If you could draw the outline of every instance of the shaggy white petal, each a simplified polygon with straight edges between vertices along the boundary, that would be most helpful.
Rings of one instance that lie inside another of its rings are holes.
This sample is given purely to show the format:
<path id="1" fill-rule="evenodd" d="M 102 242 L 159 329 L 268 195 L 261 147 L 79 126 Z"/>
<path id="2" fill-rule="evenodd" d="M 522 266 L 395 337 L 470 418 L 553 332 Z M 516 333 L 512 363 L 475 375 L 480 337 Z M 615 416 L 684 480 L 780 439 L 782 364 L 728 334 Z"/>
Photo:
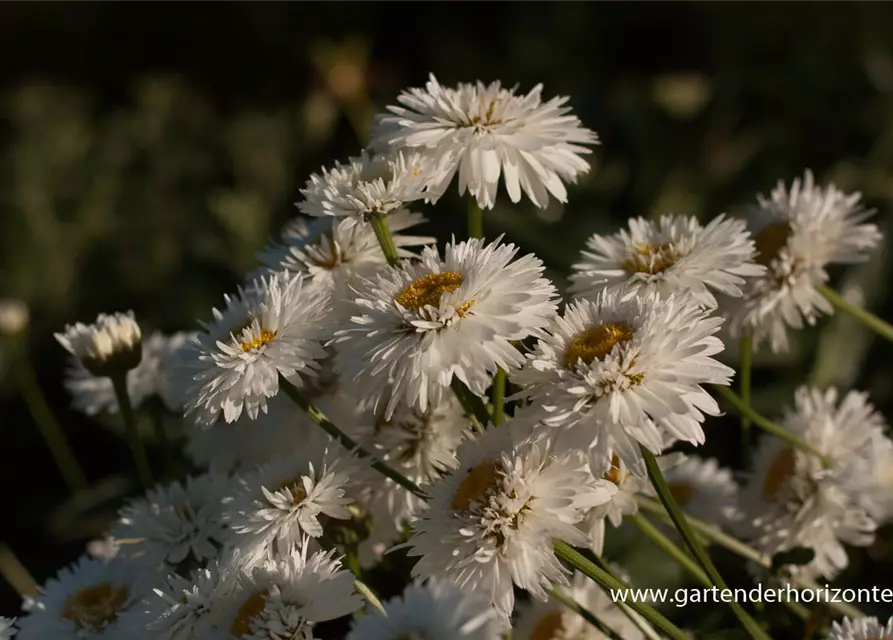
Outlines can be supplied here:
<path id="1" fill-rule="evenodd" d="M 826 640 L 893 640 L 893 617 L 884 624 L 875 617 L 866 617 L 858 619 L 845 618 L 839 622 L 832 622 L 830 632 Z"/>

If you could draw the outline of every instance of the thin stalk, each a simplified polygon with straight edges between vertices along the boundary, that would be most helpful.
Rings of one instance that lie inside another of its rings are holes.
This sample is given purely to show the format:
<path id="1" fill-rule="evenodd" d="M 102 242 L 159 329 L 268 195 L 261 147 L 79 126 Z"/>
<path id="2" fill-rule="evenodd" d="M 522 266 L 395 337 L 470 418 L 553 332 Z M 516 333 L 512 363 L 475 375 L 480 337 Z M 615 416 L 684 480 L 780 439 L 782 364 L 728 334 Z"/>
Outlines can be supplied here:
<path id="1" fill-rule="evenodd" d="M 110 377 L 116 395 L 125 427 L 126 434 L 142 485 L 146 489 L 151 488 L 154 483 L 152 473 L 144 447 L 138 433 L 135 416 L 127 388 L 126 373 Z"/>
<path id="2" fill-rule="evenodd" d="M 367 585 L 358 579 L 355 579 L 355 589 L 375 608 L 381 613 L 385 614 L 385 608 L 373 590 Z"/>
<path id="3" fill-rule="evenodd" d="M 299 389 L 280 375 L 279 380 L 280 389 L 319 426 L 348 450 L 371 461 L 371 467 L 422 499 L 427 499 L 428 495 L 413 482 L 400 473 L 376 458 L 363 448 L 328 419 L 325 414 L 309 402 L 302 394 Z"/>
<path id="4" fill-rule="evenodd" d="M 741 343 L 741 366 L 739 374 L 741 398 L 747 407 L 751 407 L 752 353 L 753 355 L 753 342 L 752 337 L 748 335 L 742 338 Z M 743 467 L 747 469 L 750 465 L 751 444 L 752 440 L 750 426 L 751 428 L 751 419 L 745 415 L 741 415 L 742 456 Z"/>
<path id="5" fill-rule="evenodd" d="M 572 566 L 597 583 L 610 594 L 618 592 L 629 592 L 630 587 L 586 558 L 576 550 L 565 542 L 561 541 L 554 541 L 553 547 L 557 557 Z M 674 640 L 687 640 L 688 636 L 651 606 L 641 602 L 631 602 L 625 603 L 633 610 L 666 635 Z"/>
<path id="6" fill-rule="evenodd" d="M 828 466 L 829 462 L 823 454 L 793 433 L 769 420 L 756 412 L 740 397 L 727 387 L 713 384 L 715 390 L 736 409 L 739 414 L 748 417 L 756 426 L 804 451 L 817 456 L 822 462 L 824 466 Z"/>
<path id="7" fill-rule="evenodd" d="M 458 377 L 454 376 L 451 382 L 451 387 L 466 414 L 468 415 L 477 430 L 483 430 L 490 419 L 490 415 L 486 407 L 479 397 L 473 393 Z"/>
<path id="8" fill-rule="evenodd" d="M 10 548 L 4 543 L 0 542 L 0 575 L 11 585 L 18 595 L 23 597 L 28 596 L 36 596 L 38 593 L 38 586 L 33 577 L 27 569 L 19 560 Z"/>
<path id="9" fill-rule="evenodd" d="M 644 534 L 662 550 L 700 582 L 709 588 L 713 586 L 709 577 L 690 555 L 683 550 L 641 515 L 637 514 L 630 517 L 631 522 Z"/>
<path id="10" fill-rule="evenodd" d="M 654 455 L 644 447 L 640 447 L 651 482 L 661 502 L 670 516 L 674 525 L 698 562 L 706 573 L 713 585 L 724 590 L 729 589 L 698 539 L 693 532 L 680 508 L 673 497 L 672 493 L 664 478 L 659 465 Z M 749 616 L 739 604 L 733 601 L 729 603 L 730 607 L 751 636 L 758 640 L 772 640 L 754 619 Z"/>
<path id="11" fill-rule="evenodd" d="M 399 257 L 392 237 L 388 225 L 387 218 L 384 214 L 370 214 L 369 220 L 384 255 L 389 265 L 394 266 L 399 263 Z"/>
<path id="12" fill-rule="evenodd" d="M 500 368 L 494 377 L 492 392 L 492 403 L 493 407 L 492 414 L 492 422 L 494 426 L 498 426 L 502 424 L 504 416 L 505 393 L 506 387 L 506 372 Z"/>
<path id="13" fill-rule="evenodd" d="M 688 523 L 693 529 L 706 538 L 729 551 L 766 569 L 771 568 L 771 557 L 762 553 L 720 530 L 719 528 L 698 519 L 688 516 Z M 640 508 L 661 518 L 667 522 L 672 523 L 670 516 L 660 503 L 652 499 L 640 496 L 636 498 Z M 845 603 L 827 603 L 830 608 L 843 615 L 853 618 L 865 617 L 864 613 L 857 608 Z M 791 582 L 802 589 L 817 589 L 818 585 L 813 581 L 797 578 Z"/>
<path id="14" fill-rule="evenodd" d="M 879 335 L 888 340 L 893 341 L 893 327 L 882 319 L 863 308 L 849 302 L 834 290 L 827 286 L 823 286 L 819 288 L 820 293 L 834 306 L 840 310 L 852 316 Z"/>
<path id="15" fill-rule="evenodd" d="M 467 228 L 469 238 L 483 238 L 483 217 L 481 209 L 474 197 L 470 195 L 468 201 Z"/>
<path id="16" fill-rule="evenodd" d="M 25 342 L 22 340 L 21 344 L 14 345 L 18 357 L 13 366 L 20 391 L 37 427 L 62 475 L 65 482 L 72 494 L 86 488 L 87 484 L 85 476 L 73 453 L 59 424 L 56 420 L 39 385 L 36 374 L 31 363 Z"/>
<path id="17" fill-rule="evenodd" d="M 621 636 L 599 619 L 591 612 L 578 603 L 570 596 L 557 588 L 553 588 L 551 592 L 552 597 L 570 610 L 577 614 L 611 640 L 623 640 Z"/>
<path id="18" fill-rule="evenodd" d="M 164 407 L 158 399 L 151 399 L 148 404 L 148 410 L 158 442 L 162 450 L 162 456 L 164 467 L 167 472 L 172 472 L 174 468 L 174 464 L 173 449 L 165 420 Z"/>

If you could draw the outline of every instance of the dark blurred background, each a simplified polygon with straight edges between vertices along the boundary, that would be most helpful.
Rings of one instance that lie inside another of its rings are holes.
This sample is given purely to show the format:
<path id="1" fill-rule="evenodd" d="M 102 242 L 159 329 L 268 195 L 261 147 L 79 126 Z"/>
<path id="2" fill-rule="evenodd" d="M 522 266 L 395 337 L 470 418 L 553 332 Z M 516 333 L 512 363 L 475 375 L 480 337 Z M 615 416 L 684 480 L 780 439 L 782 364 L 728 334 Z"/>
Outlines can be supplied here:
<path id="1" fill-rule="evenodd" d="M 487 235 L 502 234 L 548 261 L 554 278 L 562 279 L 589 234 L 616 230 L 630 215 L 691 214 L 706 219 L 724 211 L 739 212 L 782 179 L 789 182 L 807 167 L 846 190 L 861 190 L 889 236 L 893 182 L 893 3 L 569 3 L 502 2 L 348 3 L 0 3 L 0 296 L 24 299 L 32 310 L 27 348 L 55 416 L 62 422 L 94 488 L 72 502 L 17 390 L 9 343 L 0 351 L 0 538 L 40 582 L 81 553 L 128 491 L 134 491 L 130 459 L 115 418 L 92 420 L 71 411 L 62 383 L 64 353 L 51 336 L 67 322 L 93 319 L 98 312 L 134 309 L 144 328 L 193 329 L 253 265 L 253 255 L 294 211 L 299 188 L 311 171 L 358 151 L 373 112 L 393 102 L 401 87 L 422 85 L 431 71 L 444 83 L 498 79 L 525 92 L 541 81 L 545 96 L 567 95 L 576 114 L 602 137 L 589 175 L 570 191 L 570 204 L 539 211 L 526 204 L 499 207 L 484 217 Z M 868 389 L 881 410 L 891 414 L 891 347 L 838 316 L 802 333 L 793 352 L 781 358 L 759 353 L 755 383 L 758 408 L 772 415 L 802 381 Z M 869 264 L 834 275 L 838 287 L 890 318 L 886 251 Z M 845 584 L 890 586 L 893 564 L 885 530 L 874 548 L 856 551 Z M 739 465 L 737 422 L 730 418 L 709 422 L 706 454 Z M 443 239 L 465 230 L 457 195 L 432 210 L 429 231 Z M 656 566 L 651 549 L 615 549 L 631 572 Z M 19 608 L 13 590 L 0 581 L 0 613 L 11 615 Z"/>

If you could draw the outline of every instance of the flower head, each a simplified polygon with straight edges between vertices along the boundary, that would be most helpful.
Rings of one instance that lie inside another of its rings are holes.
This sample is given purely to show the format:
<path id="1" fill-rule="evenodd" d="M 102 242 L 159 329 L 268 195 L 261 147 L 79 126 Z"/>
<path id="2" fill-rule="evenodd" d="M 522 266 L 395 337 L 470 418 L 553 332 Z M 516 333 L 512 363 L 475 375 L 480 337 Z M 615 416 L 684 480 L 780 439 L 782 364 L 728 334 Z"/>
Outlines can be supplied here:
<path id="1" fill-rule="evenodd" d="M 830 184 L 823 188 L 815 185 L 812 173 L 807 170 L 802 181 L 796 178 L 789 190 L 781 182 L 768 198 L 759 195 L 759 206 L 752 210 L 752 223 L 758 262 L 768 268 L 764 276 L 752 280 L 745 289 L 742 299 L 730 303 L 731 330 L 736 334 L 751 334 L 757 344 L 768 340 L 774 352 L 786 351 L 788 347 L 788 328 L 801 329 L 805 321 L 813 325 L 820 314 L 832 312 L 832 308 L 817 288 L 829 281 L 826 266 L 833 264 L 847 264 L 865 261 L 867 252 L 879 244 L 882 236 L 876 226 L 864 222 L 874 213 L 860 204 L 861 195 L 857 193 L 847 195 Z"/>
<path id="2" fill-rule="evenodd" d="M 827 640 L 893 640 L 893 617 L 884 624 L 875 617 L 866 617 L 857 619 L 845 618 L 839 622 L 833 622 Z"/>
<path id="3" fill-rule="evenodd" d="M 445 88 L 431 75 L 424 88 L 412 88 L 398 97 L 399 106 L 388 107 L 389 113 L 379 117 L 373 135 L 373 146 L 377 148 L 411 149 L 422 153 L 439 167 L 440 177 L 431 192 L 442 194 L 458 171 L 459 195 L 468 190 L 482 208 L 493 208 L 500 176 L 504 175 L 506 189 L 512 202 L 519 202 L 523 191 L 536 206 L 545 208 L 551 195 L 563 203 L 567 200 L 564 182 L 575 182 L 578 176 L 589 171 L 589 165 L 579 156 L 591 152 L 585 145 L 597 144 L 596 133 L 582 127 L 578 118 L 569 114 L 566 97 L 556 97 L 544 103 L 541 98 L 542 85 L 536 85 L 527 95 L 516 95 L 515 89 L 504 89 L 498 81 L 490 84 L 461 84 L 456 88 Z"/>
<path id="4" fill-rule="evenodd" d="M 664 477 L 675 500 L 684 512 L 698 519 L 721 526 L 737 521 L 741 516 L 738 500 L 739 489 L 733 478 L 731 469 L 720 467 L 716 459 L 706 459 L 678 454 L 671 454 L 662 458 L 667 460 L 664 464 Z"/>
<path id="5" fill-rule="evenodd" d="M 346 640 L 393 640 L 397 638 L 423 638 L 427 640 L 499 640 L 505 632 L 503 621 L 486 597 L 463 589 L 450 582 L 433 579 L 424 584 L 413 584 L 407 587 L 403 594 L 384 603 L 385 613 L 374 611 L 355 621 Z"/>
<path id="6" fill-rule="evenodd" d="M 301 275 L 281 273 L 256 280 L 250 290 L 240 290 L 236 297 L 225 297 L 227 307 L 222 311 L 214 310 L 214 323 L 204 324 L 205 330 L 183 354 L 184 364 L 194 372 L 194 383 L 188 394 L 186 414 L 194 414 L 196 423 L 202 426 L 212 426 L 221 415 L 228 422 L 234 422 L 244 412 L 253 420 L 262 412 L 266 412 L 268 399 L 278 394 L 280 374 L 295 385 L 302 385 L 301 374 L 312 377 L 319 368 L 319 362 L 327 355 L 321 343 L 328 330 L 329 296 L 322 288 L 306 285 Z"/>
<path id="7" fill-rule="evenodd" d="M 498 367 L 510 371 L 522 365 L 523 357 L 510 342 L 539 334 L 555 313 L 555 287 L 542 276 L 543 264 L 531 254 L 513 261 L 518 248 L 496 242 L 486 246 L 478 239 L 447 245 L 443 259 L 433 247 L 424 249 L 420 262 L 389 269 L 364 285 L 355 302 L 357 314 L 338 334 L 337 370 L 348 379 L 355 381 L 363 409 L 384 406 L 385 418 L 389 419 L 400 401 L 424 411 L 430 406 L 440 404 L 455 375 L 475 393 L 483 395 Z"/>
<path id="8" fill-rule="evenodd" d="M 17 632 L 16 628 L 13 626 L 15 623 L 15 619 L 8 619 L 0 616 L 0 640 L 10 640 Z"/>
<path id="9" fill-rule="evenodd" d="M 142 355 L 140 326 L 136 323 L 132 310 L 126 313 L 100 314 L 93 324 L 87 325 L 80 323 L 66 326 L 65 332 L 55 336 L 62 346 L 78 359 L 92 375 L 103 376 L 121 375 L 139 365 Z"/>
<path id="10" fill-rule="evenodd" d="M 713 290 L 732 296 L 740 296 L 747 278 L 763 275 L 765 266 L 754 264 L 755 248 L 743 221 L 728 219 L 721 214 L 704 227 L 693 217 L 663 216 L 657 222 L 639 218 L 630 219 L 628 231 L 622 230 L 611 236 L 594 235 L 589 239 L 581 261 L 573 267 L 571 292 L 593 299 L 603 288 L 613 291 L 623 290 L 630 296 L 655 290 L 665 297 L 674 293 L 688 292 L 704 307 L 715 308 L 717 303 Z"/>

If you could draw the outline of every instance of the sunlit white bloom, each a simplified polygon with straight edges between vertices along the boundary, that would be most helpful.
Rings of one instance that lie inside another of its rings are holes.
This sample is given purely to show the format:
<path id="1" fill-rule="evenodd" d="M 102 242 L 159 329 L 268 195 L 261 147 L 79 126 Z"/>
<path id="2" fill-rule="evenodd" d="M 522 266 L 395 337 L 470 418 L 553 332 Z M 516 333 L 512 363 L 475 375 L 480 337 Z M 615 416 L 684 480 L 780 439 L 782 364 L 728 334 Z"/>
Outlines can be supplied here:
<path id="1" fill-rule="evenodd" d="M 624 229 L 610 236 L 594 235 L 588 240 L 580 262 L 573 267 L 571 292 L 583 297 L 593 298 L 604 289 L 632 296 L 655 290 L 665 297 L 674 293 L 690 293 L 703 307 L 714 308 L 718 305 L 713 290 L 732 296 L 741 296 L 746 278 L 764 275 L 765 267 L 754 263 L 754 243 L 741 220 L 727 219 L 721 214 L 703 227 L 695 217 L 663 216 L 657 222 L 635 217 L 629 221 L 629 231 Z"/>
<path id="2" fill-rule="evenodd" d="M 422 412 L 402 404 L 398 406 L 390 420 L 367 418 L 356 436 L 360 444 L 422 488 L 438 479 L 444 471 L 454 469 L 457 463 L 455 453 L 462 440 L 469 434 L 470 426 L 454 394 L 447 394 L 439 405 Z M 371 530 L 368 537 L 361 543 L 359 551 L 361 563 L 365 565 L 380 560 L 381 556 L 399 537 L 404 527 L 425 504 L 421 499 L 377 472 L 372 472 L 359 502 L 371 519 Z"/>
<path id="3" fill-rule="evenodd" d="M 830 184 L 823 188 L 815 184 L 812 173 L 807 170 L 802 181 L 796 178 L 789 190 L 781 182 L 768 198 L 758 196 L 759 206 L 753 209 L 751 227 L 755 235 L 758 262 L 769 268 L 764 276 L 750 281 L 742 299 L 730 302 L 731 329 L 737 335 L 752 335 L 756 344 L 768 340 L 775 353 L 788 350 L 788 328 L 801 329 L 805 322 L 812 325 L 820 315 L 832 313 L 833 309 L 817 288 L 828 282 L 826 267 L 830 264 L 848 264 L 865 261 L 868 252 L 880 243 L 881 235 L 876 225 L 864 223 L 874 212 L 861 205 L 859 192 L 847 195 Z"/>
<path id="4" fill-rule="evenodd" d="M 343 570 L 331 551 L 308 554 L 306 545 L 302 545 L 303 552 L 293 552 L 284 557 L 266 562 L 250 570 L 241 577 L 238 589 L 215 608 L 215 625 L 224 638 L 237 638 L 241 640 L 314 640 L 313 627 L 315 623 L 331 620 L 351 614 L 362 606 L 362 599 L 354 593 L 354 574 Z"/>
<path id="5" fill-rule="evenodd" d="M 518 441 L 510 423 L 497 429 L 486 430 L 479 438 L 465 441 L 458 451 L 459 467 L 429 487 L 431 498 L 426 509 L 414 523 L 409 555 L 422 556 L 413 569 L 413 576 L 423 578 L 435 576 L 454 581 L 462 588 L 480 592 L 490 599 L 504 616 L 509 616 L 514 603 L 513 584 L 529 591 L 536 597 L 545 599 L 552 584 L 566 584 L 566 573 L 553 553 L 552 541 L 557 539 L 584 546 L 587 538 L 575 527 L 588 509 L 608 501 L 616 489 L 609 481 L 593 479 L 583 457 L 574 453 L 556 455 L 550 451 L 547 442 Z"/>
<path id="6" fill-rule="evenodd" d="M 80 323 L 66 326 L 64 333 L 54 334 L 59 343 L 84 365 L 92 374 L 105 376 L 121 374 L 139 365 L 141 357 L 141 330 L 134 317 L 133 311 L 125 313 L 100 314 L 94 323 L 87 325 Z"/>
<path id="7" fill-rule="evenodd" d="M 503 621 L 486 597 L 463 589 L 450 582 L 433 579 L 424 585 L 416 584 L 409 585 L 402 595 L 391 599 L 384 604 L 385 612 L 370 611 L 368 615 L 356 619 L 346 640 L 393 640 L 397 638 L 423 638 L 427 640 L 500 640 L 506 630 Z"/>
<path id="8" fill-rule="evenodd" d="M 256 280 L 250 290 L 241 290 L 235 297 L 225 296 L 226 307 L 222 312 L 214 309 L 214 323 L 203 324 L 206 332 L 199 334 L 188 353 L 195 383 L 190 390 L 185 412 L 193 414 L 199 426 L 210 426 L 222 416 L 228 422 L 234 422 L 245 412 L 252 420 L 267 409 L 268 400 L 279 392 L 279 375 L 296 385 L 302 385 L 301 374 L 312 377 L 319 368 L 319 362 L 327 355 L 321 343 L 328 333 L 329 296 L 321 287 L 305 286 L 302 275 L 281 273 Z"/>
<path id="9" fill-rule="evenodd" d="M 82 640 L 90 638 L 114 640 L 124 637 L 120 618 L 126 616 L 149 592 L 157 575 L 143 566 L 118 559 L 107 562 L 101 559 L 84 556 L 73 565 L 62 569 L 56 576 L 41 587 L 36 597 L 26 597 L 23 608 L 28 614 L 18 620 L 19 632 L 15 640 Z"/>
<path id="10" fill-rule="evenodd" d="M 485 246 L 480 238 L 447 245 L 443 260 L 434 247 L 424 249 L 420 262 L 389 269 L 365 285 L 355 301 L 356 314 L 338 335 L 339 348 L 335 367 L 345 378 L 354 381 L 363 407 L 377 410 L 382 405 L 388 419 L 401 401 L 424 411 L 441 403 L 455 375 L 477 395 L 484 395 L 497 369 L 516 370 L 525 359 L 510 342 L 539 334 L 555 314 L 555 286 L 542 277 L 543 263 L 531 254 L 513 261 L 518 248 L 496 242 Z"/>
<path id="11" fill-rule="evenodd" d="M 307 536 L 318 537 L 323 534 L 322 518 L 348 519 L 352 516 L 348 508 L 355 500 L 348 491 L 362 467 L 356 459 L 347 457 L 339 445 L 308 437 L 293 452 L 281 456 L 252 473 L 247 474 L 237 482 L 232 499 L 226 506 L 225 515 L 227 523 L 236 534 L 230 543 L 240 551 L 247 564 L 256 564 L 268 557 L 285 557 Z"/>
<path id="12" fill-rule="evenodd" d="M 9 640 L 18 632 L 14 627 L 15 619 L 9 619 L 0 617 L 0 640 Z"/>
<path id="13" fill-rule="evenodd" d="M 332 169 L 323 168 L 320 174 L 312 174 L 301 193 L 305 199 L 297 204 L 300 211 L 310 216 L 343 216 L 363 218 L 373 214 L 393 214 L 403 209 L 406 204 L 429 196 L 427 189 L 432 178 L 431 170 L 435 168 L 418 153 L 404 152 L 371 155 L 364 150 L 360 156 L 350 158 L 345 165 L 337 161 Z"/>
<path id="14" fill-rule="evenodd" d="M 0 335 L 14 335 L 20 333 L 28 326 L 29 318 L 29 311 L 28 307 L 24 301 L 18 299 L 8 298 L 0 298 Z"/>
<path id="15" fill-rule="evenodd" d="M 844 618 L 839 622 L 832 622 L 830 631 L 827 640 L 893 640 L 893 617 L 884 624 L 875 617 L 865 617 L 857 619 Z"/>
<path id="16" fill-rule="evenodd" d="M 156 395 L 162 398 L 171 410 L 176 410 L 180 407 L 170 405 L 167 401 L 170 397 L 168 368 L 171 352 L 186 339 L 187 334 L 177 334 L 169 337 L 154 331 L 149 337 L 142 341 L 142 358 L 139 364 L 126 373 L 128 393 L 134 408 L 138 408 L 147 400 Z M 95 415 L 102 412 L 117 413 L 119 409 L 117 399 L 110 378 L 93 374 L 85 368 L 77 358 L 73 358 L 66 372 L 65 386 L 71 394 L 74 408 L 89 415 Z"/>
<path id="17" fill-rule="evenodd" d="M 398 96 L 399 106 L 388 107 L 389 114 L 379 116 L 373 135 L 373 146 L 382 149 L 411 149 L 420 151 L 438 165 L 442 174 L 432 192 L 443 193 L 458 171 L 459 195 L 468 190 L 482 208 L 493 208 L 501 173 L 511 202 L 519 202 L 523 191 L 536 206 L 543 208 L 548 204 L 549 194 L 562 202 L 568 201 L 564 182 L 575 183 L 578 176 L 589 171 L 589 164 L 580 156 L 591 152 L 585 145 L 598 144 L 597 134 L 581 126 L 578 117 L 569 114 L 568 97 L 556 97 L 544 103 L 541 98 L 542 85 L 536 85 L 527 95 L 515 95 L 516 89 L 504 89 L 499 82 L 490 83 L 460 84 L 455 89 L 442 87 L 432 74 L 424 88 L 412 88 Z"/>
<path id="18" fill-rule="evenodd" d="M 170 570 L 187 561 L 203 564 L 217 555 L 219 548 L 229 538 L 230 533 L 223 521 L 223 501 L 229 492 L 229 482 L 225 477 L 214 474 L 187 477 L 184 484 L 176 482 L 149 490 L 145 497 L 134 501 L 122 510 L 111 534 L 120 547 L 120 555 L 132 561 L 137 561 L 153 567 L 165 566 Z"/>
<path id="19" fill-rule="evenodd" d="M 512 633 L 512 638 L 519 640 L 605 640 L 609 638 L 576 613 L 570 610 L 551 595 L 546 602 L 532 601 L 520 607 L 520 615 Z M 653 636 L 645 636 L 639 627 L 650 628 L 647 622 L 635 613 L 635 623 L 616 605 L 608 594 L 596 583 L 577 571 L 569 588 L 563 591 L 577 603 L 593 615 L 623 640 L 644 640 Z"/>
<path id="20" fill-rule="evenodd" d="M 524 388 L 522 393 L 544 408 L 543 423 L 575 432 L 575 438 L 583 449 L 589 448 L 593 474 L 606 473 L 613 452 L 631 465 L 640 459 L 639 442 L 657 455 L 675 439 L 701 445 L 705 439 L 701 425 L 706 415 L 719 415 L 718 405 L 701 385 L 709 383 L 729 385 L 733 370 L 712 358 L 723 350 L 723 343 L 715 335 L 723 320 L 709 315 L 687 296 L 660 297 L 655 292 L 629 298 L 605 290 L 595 299 L 572 302 L 529 356 L 527 365 L 512 378 Z"/>
<path id="21" fill-rule="evenodd" d="M 876 523 L 871 516 L 871 498 L 879 493 L 877 483 L 878 475 L 865 468 L 864 461 L 868 459 L 882 429 L 883 420 L 868 402 L 865 394 L 850 392 L 839 401 L 836 390 L 819 391 L 802 386 L 795 394 L 795 409 L 785 411 L 781 424 L 813 447 L 828 460 L 828 468 L 824 467 L 820 458 L 773 437 L 764 438 L 755 457 L 754 469 L 742 495 L 742 505 L 748 518 L 741 532 L 756 548 L 770 555 L 798 547 L 812 548 L 816 555 L 808 565 L 795 567 L 794 571 L 805 576 L 832 579 L 849 564 L 845 545 L 866 546 L 873 542 Z"/>
<path id="22" fill-rule="evenodd" d="M 718 526 L 723 526 L 736 521 L 741 517 L 739 502 L 739 489 L 734 479 L 731 469 L 719 466 L 719 461 L 672 453 L 662 465 L 664 477 L 676 502 L 686 514 Z"/>

